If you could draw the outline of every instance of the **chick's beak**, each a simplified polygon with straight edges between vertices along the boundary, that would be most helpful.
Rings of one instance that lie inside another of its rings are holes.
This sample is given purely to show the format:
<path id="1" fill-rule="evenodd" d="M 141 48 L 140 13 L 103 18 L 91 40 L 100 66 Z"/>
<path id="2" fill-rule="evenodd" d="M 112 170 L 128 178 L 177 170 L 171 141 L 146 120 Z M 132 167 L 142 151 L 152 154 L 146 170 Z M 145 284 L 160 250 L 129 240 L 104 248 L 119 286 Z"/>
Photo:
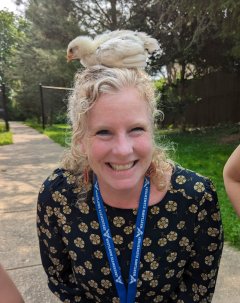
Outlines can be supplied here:
<path id="1" fill-rule="evenodd" d="M 69 52 L 67 54 L 67 62 L 69 62 L 73 60 L 73 54 Z"/>

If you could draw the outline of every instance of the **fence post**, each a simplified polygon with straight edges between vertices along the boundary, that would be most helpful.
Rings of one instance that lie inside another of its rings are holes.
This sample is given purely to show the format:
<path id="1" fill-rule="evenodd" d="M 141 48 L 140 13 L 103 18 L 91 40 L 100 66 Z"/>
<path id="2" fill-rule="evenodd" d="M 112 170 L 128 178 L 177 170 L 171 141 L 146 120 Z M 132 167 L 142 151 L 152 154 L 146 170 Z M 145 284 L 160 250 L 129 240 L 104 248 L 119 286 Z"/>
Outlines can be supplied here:
<path id="1" fill-rule="evenodd" d="M 7 98 L 6 94 L 5 85 L 3 82 L 1 86 L 2 91 L 3 103 L 4 116 L 6 131 L 9 131 L 9 121 L 8 117 L 7 104 Z"/>
<path id="2" fill-rule="evenodd" d="M 45 114 L 44 105 L 43 92 L 42 85 L 43 84 L 39 83 L 40 97 L 41 106 L 42 122 L 42 128 L 44 131 L 45 127 Z"/>

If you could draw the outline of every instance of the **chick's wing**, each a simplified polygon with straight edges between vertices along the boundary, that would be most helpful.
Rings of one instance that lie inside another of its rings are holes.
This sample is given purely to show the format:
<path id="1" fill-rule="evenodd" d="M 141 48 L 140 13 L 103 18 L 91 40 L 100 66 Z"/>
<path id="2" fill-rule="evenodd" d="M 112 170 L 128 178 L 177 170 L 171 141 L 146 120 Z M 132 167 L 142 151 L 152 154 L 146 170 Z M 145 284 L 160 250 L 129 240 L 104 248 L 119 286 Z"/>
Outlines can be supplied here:
<path id="1" fill-rule="evenodd" d="M 144 49 L 144 46 L 142 42 L 137 40 L 119 38 L 111 39 L 99 46 L 96 52 L 97 60 L 100 64 L 107 66 L 125 67 L 138 66 L 145 66 L 146 62 L 146 53 Z"/>

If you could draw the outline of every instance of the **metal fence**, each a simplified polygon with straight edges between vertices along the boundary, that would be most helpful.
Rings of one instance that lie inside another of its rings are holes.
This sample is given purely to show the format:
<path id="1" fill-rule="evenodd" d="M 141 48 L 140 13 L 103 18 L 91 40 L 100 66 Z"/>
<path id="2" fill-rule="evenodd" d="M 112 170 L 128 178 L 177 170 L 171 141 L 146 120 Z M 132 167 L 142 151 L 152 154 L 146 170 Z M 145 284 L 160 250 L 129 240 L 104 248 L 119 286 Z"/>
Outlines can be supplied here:
<path id="1" fill-rule="evenodd" d="M 40 82 L 39 87 L 40 97 L 41 107 L 42 127 L 44 129 L 45 129 L 47 122 L 47 120 L 46 122 L 48 116 L 52 116 L 51 114 L 53 111 L 53 96 L 46 96 L 46 91 L 64 91 L 64 92 L 68 91 L 72 91 L 74 89 L 70 88 L 62 87 L 48 86 L 42 85 Z M 64 103 L 64 98 L 65 100 L 66 96 L 62 96 L 61 101 L 62 101 L 60 105 L 59 98 L 57 106 L 55 103 L 55 111 L 64 113 L 64 108 L 66 111 L 66 103 Z M 61 105 L 62 103 L 63 108 L 61 111 Z M 52 119 L 50 119 L 50 122 L 52 122 Z M 47 107 L 48 104 L 48 109 Z"/>

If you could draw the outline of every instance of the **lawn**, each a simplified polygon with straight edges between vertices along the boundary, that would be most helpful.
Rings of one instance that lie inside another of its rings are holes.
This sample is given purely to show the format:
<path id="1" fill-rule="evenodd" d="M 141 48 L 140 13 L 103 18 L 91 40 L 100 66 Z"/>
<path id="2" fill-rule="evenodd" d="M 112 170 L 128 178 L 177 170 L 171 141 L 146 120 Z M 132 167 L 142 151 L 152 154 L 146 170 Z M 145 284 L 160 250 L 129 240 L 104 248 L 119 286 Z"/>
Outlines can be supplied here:
<path id="1" fill-rule="evenodd" d="M 232 126 L 221 126 L 213 128 L 203 128 L 185 132 L 179 132 L 178 130 L 158 131 L 156 133 L 156 141 L 170 146 L 173 145 L 175 150 L 171 155 L 176 162 L 189 169 L 194 170 L 201 174 L 211 178 L 216 187 L 220 204 L 225 234 L 225 240 L 229 242 L 232 245 L 240 249 L 240 220 L 236 215 L 226 195 L 223 184 L 222 173 L 223 167 L 227 159 L 236 146 L 240 143 L 240 125 L 234 125 Z M 70 135 L 69 128 L 65 125 L 60 124 L 49 127 L 43 132 L 56 142 L 65 147 L 69 141 Z M 30 125 L 34 127 L 42 132 L 41 127 L 34 125 Z"/>
<path id="2" fill-rule="evenodd" d="M 235 213 L 229 201 L 225 192 L 222 175 L 222 171 L 225 163 L 231 153 L 238 144 L 240 144 L 240 127 L 236 125 L 229 127 L 229 126 L 195 130 L 191 132 L 179 133 L 178 131 L 164 132 L 164 136 L 160 131 L 157 135 L 157 141 L 161 142 L 162 136 L 164 141 L 174 142 L 175 149 L 174 160 L 183 166 L 211 178 L 216 187 L 220 204 L 225 235 L 225 240 L 232 244 L 234 246 L 240 249 L 240 220 Z"/>
<path id="3" fill-rule="evenodd" d="M 0 146 L 10 144 L 14 143 L 13 142 L 12 138 L 12 134 L 9 130 L 8 133 L 5 128 L 5 123 L 1 121 L 0 122 Z"/>
<path id="4" fill-rule="evenodd" d="M 41 126 L 39 124 L 29 121 L 25 123 L 27 124 L 27 125 L 32 127 L 39 131 L 39 132 L 43 133 L 53 140 L 55 142 L 61 145 L 62 146 L 66 147 L 70 141 L 70 137 L 71 133 L 68 126 L 65 124 L 55 124 L 51 126 L 46 127 L 44 131 Z"/>

